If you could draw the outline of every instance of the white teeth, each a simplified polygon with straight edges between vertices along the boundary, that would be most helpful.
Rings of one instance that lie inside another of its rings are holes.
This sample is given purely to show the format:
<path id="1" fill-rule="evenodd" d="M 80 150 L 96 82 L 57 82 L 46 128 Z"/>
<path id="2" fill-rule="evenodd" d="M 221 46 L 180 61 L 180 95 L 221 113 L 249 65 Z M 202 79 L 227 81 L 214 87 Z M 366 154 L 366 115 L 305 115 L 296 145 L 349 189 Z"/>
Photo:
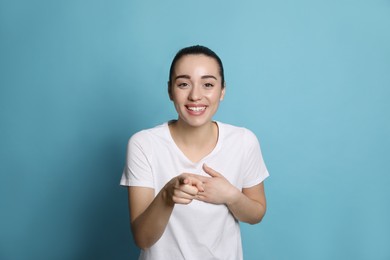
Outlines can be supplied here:
<path id="1" fill-rule="evenodd" d="M 187 107 L 189 110 L 197 112 L 202 111 L 206 109 L 206 107 Z"/>

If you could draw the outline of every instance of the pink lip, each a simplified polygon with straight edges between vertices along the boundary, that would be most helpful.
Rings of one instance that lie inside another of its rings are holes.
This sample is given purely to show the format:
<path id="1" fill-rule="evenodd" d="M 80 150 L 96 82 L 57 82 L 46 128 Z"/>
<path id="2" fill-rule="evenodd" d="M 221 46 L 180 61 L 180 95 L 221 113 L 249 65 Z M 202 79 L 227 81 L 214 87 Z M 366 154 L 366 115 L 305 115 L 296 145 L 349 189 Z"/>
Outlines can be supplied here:
<path id="1" fill-rule="evenodd" d="M 206 105 L 202 104 L 188 104 L 184 106 L 188 107 L 208 107 Z"/>
<path id="2" fill-rule="evenodd" d="M 185 105 L 186 109 L 188 113 L 189 114 L 195 116 L 199 116 L 204 114 L 207 109 L 207 106 L 202 104 L 187 104 L 189 105 Z M 190 110 L 189 107 L 205 107 L 205 109 L 203 110 L 198 111 Z"/>

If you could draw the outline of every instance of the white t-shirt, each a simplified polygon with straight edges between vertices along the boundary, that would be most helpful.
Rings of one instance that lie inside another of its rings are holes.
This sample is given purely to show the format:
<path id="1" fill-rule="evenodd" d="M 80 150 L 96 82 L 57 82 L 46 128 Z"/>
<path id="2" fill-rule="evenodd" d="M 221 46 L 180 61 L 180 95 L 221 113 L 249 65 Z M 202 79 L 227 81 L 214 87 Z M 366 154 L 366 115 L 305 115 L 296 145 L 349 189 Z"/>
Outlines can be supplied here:
<path id="1" fill-rule="evenodd" d="M 154 188 L 155 196 L 169 180 L 182 173 L 192 173 L 210 177 L 201 169 L 204 163 L 223 175 L 232 184 L 239 189 L 252 187 L 262 182 L 269 175 L 263 160 L 258 140 L 254 134 L 247 129 L 217 122 L 219 132 L 218 141 L 213 151 L 197 163 L 191 162 L 177 146 L 171 136 L 167 123 L 134 134 L 129 140 L 126 164 L 120 184 L 124 186 L 137 186 Z M 151 248 L 141 251 L 140 259 L 147 260 L 169 260 L 184 259 L 189 260 L 210 259 L 237 260 L 242 259 L 242 247 L 240 231 L 238 222 L 225 205 L 216 205 L 194 200 L 188 205 L 176 204 L 163 235 Z"/>

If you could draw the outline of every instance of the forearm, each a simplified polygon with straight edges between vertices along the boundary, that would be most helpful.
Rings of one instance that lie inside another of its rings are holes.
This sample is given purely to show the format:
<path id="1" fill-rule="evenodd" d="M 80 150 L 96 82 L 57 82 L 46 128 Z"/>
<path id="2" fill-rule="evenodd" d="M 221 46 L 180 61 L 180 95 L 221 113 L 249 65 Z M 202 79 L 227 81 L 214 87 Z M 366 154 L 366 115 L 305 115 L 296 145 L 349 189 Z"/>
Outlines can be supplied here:
<path id="1" fill-rule="evenodd" d="M 226 204 L 230 211 L 236 219 L 242 222 L 253 224 L 259 223 L 262 219 L 265 214 L 266 210 L 265 204 L 263 204 L 246 196 L 246 195 L 237 189 L 236 193 L 231 200 L 226 203 Z"/>
<path id="2" fill-rule="evenodd" d="M 133 235 L 136 243 L 140 248 L 144 249 L 150 247 L 158 241 L 164 232 L 174 207 L 174 203 L 169 203 L 166 197 L 166 191 L 162 189 L 145 211 L 139 216 L 131 223 Z"/>

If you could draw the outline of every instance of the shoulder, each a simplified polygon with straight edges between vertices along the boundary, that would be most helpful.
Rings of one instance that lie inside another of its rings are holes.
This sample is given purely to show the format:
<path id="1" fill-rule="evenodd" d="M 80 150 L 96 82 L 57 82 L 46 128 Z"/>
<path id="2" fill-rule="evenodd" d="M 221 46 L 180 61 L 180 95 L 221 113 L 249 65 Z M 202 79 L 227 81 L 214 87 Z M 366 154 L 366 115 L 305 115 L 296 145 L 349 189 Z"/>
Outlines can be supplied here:
<path id="1" fill-rule="evenodd" d="M 221 132 L 225 138 L 238 138 L 242 141 L 247 142 L 245 141 L 254 142 L 258 142 L 257 139 L 256 135 L 250 130 L 244 127 L 238 126 L 233 125 L 220 122 L 217 122 L 218 126 L 221 128 Z"/>
<path id="2" fill-rule="evenodd" d="M 166 131 L 168 131 L 168 125 L 167 123 L 163 123 L 152 128 L 142 130 L 132 135 L 129 140 L 129 144 L 135 144 L 144 145 L 152 143 L 154 141 L 156 141 L 152 139 L 160 139 L 166 137 Z"/>

